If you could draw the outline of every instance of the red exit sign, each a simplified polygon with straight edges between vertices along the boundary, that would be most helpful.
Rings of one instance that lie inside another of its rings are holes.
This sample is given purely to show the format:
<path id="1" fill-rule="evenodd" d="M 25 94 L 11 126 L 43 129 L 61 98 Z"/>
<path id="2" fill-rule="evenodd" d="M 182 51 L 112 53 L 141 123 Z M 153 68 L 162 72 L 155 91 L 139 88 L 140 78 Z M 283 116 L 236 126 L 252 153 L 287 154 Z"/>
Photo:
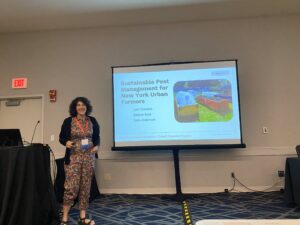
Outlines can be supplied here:
<path id="1" fill-rule="evenodd" d="M 15 89 L 20 89 L 27 88 L 27 78 L 15 78 L 13 79 L 12 80 L 12 88 Z"/>

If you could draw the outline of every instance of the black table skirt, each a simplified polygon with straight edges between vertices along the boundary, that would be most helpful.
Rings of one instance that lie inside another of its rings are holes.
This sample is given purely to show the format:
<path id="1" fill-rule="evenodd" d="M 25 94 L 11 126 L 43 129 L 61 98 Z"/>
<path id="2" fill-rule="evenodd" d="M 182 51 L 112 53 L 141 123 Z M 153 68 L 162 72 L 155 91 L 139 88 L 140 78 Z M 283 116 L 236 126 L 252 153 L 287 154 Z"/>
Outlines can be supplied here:
<path id="1" fill-rule="evenodd" d="M 55 191 L 56 197 L 57 202 L 61 203 L 63 202 L 64 186 L 65 177 L 64 166 L 64 159 L 62 158 L 60 159 L 56 159 L 57 170 L 57 174 L 54 187 Z M 90 202 L 100 195 L 95 177 L 94 175 L 92 181 L 91 185 L 90 198 Z"/>
<path id="2" fill-rule="evenodd" d="M 285 200 L 288 205 L 296 205 L 294 204 L 300 205 L 300 158 L 287 158 L 286 162 L 285 175 Z"/>
<path id="3" fill-rule="evenodd" d="M 28 147 L 1 147 L 0 150 L 1 157 L 0 158 L 0 225 L 26 225 L 57 224 L 59 221 L 57 206 L 55 199 L 54 191 L 51 180 L 50 171 L 50 159 L 49 148 L 40 144 L 36 144 Z"/>

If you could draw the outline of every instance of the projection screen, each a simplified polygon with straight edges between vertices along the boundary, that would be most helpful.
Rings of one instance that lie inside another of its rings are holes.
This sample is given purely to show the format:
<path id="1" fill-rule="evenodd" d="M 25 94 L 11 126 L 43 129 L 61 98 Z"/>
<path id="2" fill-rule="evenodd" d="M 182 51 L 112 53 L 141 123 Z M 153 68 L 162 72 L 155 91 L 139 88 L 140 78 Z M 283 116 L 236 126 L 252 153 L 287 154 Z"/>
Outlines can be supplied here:
<path id="1" fill-rule="evenodd" d="M 159 149 L 186 148 L 220 148 L 245 147 L 242 140 L 239 99 L 238 81 L 237 60 L 227 60 L 223 61 L 197 62 L 163 64 L 132 66 L 112 67 L 114 119 L 114 143 L 113 150 Z"/>

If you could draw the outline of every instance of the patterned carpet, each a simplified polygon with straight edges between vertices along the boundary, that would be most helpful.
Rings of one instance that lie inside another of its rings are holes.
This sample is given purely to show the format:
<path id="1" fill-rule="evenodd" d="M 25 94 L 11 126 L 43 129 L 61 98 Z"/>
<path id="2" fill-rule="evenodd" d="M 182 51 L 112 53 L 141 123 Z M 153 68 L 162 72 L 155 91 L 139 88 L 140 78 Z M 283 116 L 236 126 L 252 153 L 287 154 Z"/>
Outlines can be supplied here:
<path id="1" fill-rule="evenodd" d="M 257 192 L 254 193 L 232 193 L 228 194 L 224 193 L 213 194 L 203 195 L 199 195 L 189 198 L 189 208 L 194 222 L 204 219 L 300 219 L 300 208 L 291 208 L 286 206 L 283 195 L 279 192 L 269 192 L 267 193 Z"/>
<path id="2" fill-rule="evenodd" d="M 229 193 L 201 194 L 188 196 L 187 201 L 189 207 L 189 211 L 192 218 L 193 224 L 199 220 L 206 219 L 283 219 L 287 218 L 292 219 L 300 219 L 300 210 L 298 207 L 292 208 L 287 207 L 284 202 L 283 194 L 277 192 L 257 193 Z M 90 204 L 88 214 L 98 225 L 175 225 L 184 224 L 182 209 L 181 203 L 171 200 L 167 196 L 153 195 L 102 195 Z M 76 206 L 70 210 L 70 224 L 77 224 L 79 212 Z"/>

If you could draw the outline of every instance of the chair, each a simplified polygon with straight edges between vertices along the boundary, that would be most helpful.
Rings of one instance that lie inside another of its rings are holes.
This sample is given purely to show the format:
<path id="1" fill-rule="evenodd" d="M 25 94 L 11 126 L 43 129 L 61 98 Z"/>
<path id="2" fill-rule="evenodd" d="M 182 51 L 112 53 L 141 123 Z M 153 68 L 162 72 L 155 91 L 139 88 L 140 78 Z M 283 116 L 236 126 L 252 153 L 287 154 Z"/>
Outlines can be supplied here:
<path id="1" fill-rule="evenodd" d="M 296 151 L 299 158 L 300 158 L 300 145 L 297 145 L 296 147 Z"/>

